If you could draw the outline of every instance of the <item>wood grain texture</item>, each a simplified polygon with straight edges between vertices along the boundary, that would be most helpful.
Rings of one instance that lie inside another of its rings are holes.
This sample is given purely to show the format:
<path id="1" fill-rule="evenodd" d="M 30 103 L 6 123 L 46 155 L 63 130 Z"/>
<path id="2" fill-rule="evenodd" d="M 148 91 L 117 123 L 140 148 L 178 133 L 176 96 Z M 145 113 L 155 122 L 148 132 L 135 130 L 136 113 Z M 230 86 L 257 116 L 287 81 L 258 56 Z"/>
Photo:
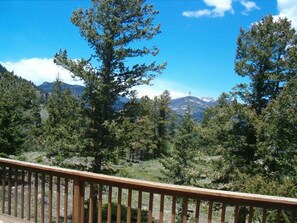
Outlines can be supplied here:
<path id="1" fill-rule="evenodd" d="M 131 210 L 132 206 L 131 208 L 132 200 L 132 190 L 130 190 L 132 189 L 128 190 L 128 194 L 127 209 L 127 217 L 126 221 L 127 223 L 131 223 Z"/>
<path id="2" fill-rule="evenodd" d="M 117 209 L 117 223 L 121 223 L 121 211 L 122 195 L 122 188 L 118 188 L 118 194 Z"/>
<path id="3" fill-rule="evenodd" d="M 14 182 L 14 217 L 17 217 L 18 200 L 18 169 L 15 169 L 14 175 L 15 173 Z"/>
<path id="4" fill-rule="evenodd" d="M 183 200 L 182 211 L 182 221 L 183 223 L 187 223 L 188 213 L 188 198 L 184 198 Z"/>
<path id="5" fill-rule="evenodd" d="M 28 171 L 27 182 L 27 186 L 28 184 L 27 189 L 27 220 L 30 221 L 31 217 L 31 182 L 32 184 L 31 179 L 31 173 L 32 172 Z"/>
<path id="6" fill-rule="evenodd" d="M 199 200 L 197 200 L 196 203 L 195 218 L 195 223 L 199 223 L 200 211 L 200 205 L 201 201 Z"/>
<path id="7" fill-rule="evenodd" d="M 93 183 L 90 183 L 90 188 L 89 203 L 89 223 L 93 223 L 94 207 L 94 187 Z"/>
<path id="8" fill-rule="evenodd" d="M 176 219 L 176 198 L 174 195 L 172 198 L 171 216 L 171 223 L 175 223 L 176 222 L 175 217 Z"/>
<path id="9" fill-rule="evenodd" d="M 65 178 L 64 181 L 65 185 L 64 186 L 64 223 L 67 223 L 68 213 L 68 198 L 69 194 L 68 189 L 68 178 Z"/>
<path id="10" fill-rule="evenodd" d="M 148 223 L 152 223 L 152 219 L 153 209 L 153 203 L 154 195 L 155 194 L 151 193 L 149 195 L 149 208 L 148 219 Z"/>
<path id="11" fill-rule="evenodd" d="M 139 191 L 138 194 L 138 200 L 137 215 L 137 223 L 141 223 L 141 218 L 142 204 L 142 191 Z"/>
<path id="12" fill-rule="evenodd" d="M 5 185 L 6 171 L 5 172 L 6 168 L 5 166 L 2 166 L 2 196 L 1 200 L 2 199 L 1 203 L 2 205 L 1 204 L 2 214 L 6 213 L 5 212 Z"/>

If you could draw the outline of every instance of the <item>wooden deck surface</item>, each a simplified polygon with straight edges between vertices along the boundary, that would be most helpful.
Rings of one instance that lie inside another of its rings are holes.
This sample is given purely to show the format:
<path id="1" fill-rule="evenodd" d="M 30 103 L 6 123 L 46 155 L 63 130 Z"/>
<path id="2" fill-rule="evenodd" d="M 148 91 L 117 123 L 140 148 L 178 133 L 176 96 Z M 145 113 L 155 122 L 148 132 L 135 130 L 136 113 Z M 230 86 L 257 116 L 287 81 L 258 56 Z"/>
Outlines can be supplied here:
<path id="1" fill-rule="evenodd" d="M 6 215 L 0 214 L 0 223 L 32 223 L 29 221 L 21 219 Z"/>

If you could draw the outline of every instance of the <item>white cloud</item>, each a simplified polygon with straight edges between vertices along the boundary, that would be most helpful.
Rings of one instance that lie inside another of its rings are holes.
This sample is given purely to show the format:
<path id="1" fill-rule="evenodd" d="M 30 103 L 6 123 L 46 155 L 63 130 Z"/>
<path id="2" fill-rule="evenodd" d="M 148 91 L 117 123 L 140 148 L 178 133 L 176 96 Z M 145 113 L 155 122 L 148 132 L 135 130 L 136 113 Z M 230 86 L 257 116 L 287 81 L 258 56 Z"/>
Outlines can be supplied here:
<path id="1" fill-rule="evenodd" d="M 245 8 L 245 10 L 241 13 L 244 15 L 248 15 L 249 13 L 250 12 L 254 10 L 258 10 L 260 9 L 255 2 L 251 1 L 241 0 L 240 2 Z"/>
<path id="2" fill-rule="evenodd" d="M 163 79 L 155 79 L 154 81 L 153 79 L 152 85 L 146 85 L 138 86 L 134 88 L 138 93 L 138 97 L 147 96 L 151 98 L 152 99 L 156 96 L 158 96 L 162 94 L 165 90 L 168 90 L 170 93 L 171 98 L 178 98 L 187 96 L 189 94 L 184 92 L 181 85 L 172 81 Z"/>
<path id="3" fill-rule="evenodd" d="M 32 81 L 34 84 L 39 85 L 45 81 L 50 82 L 54 82 L 58 74 L 63 81 L 70 84 L 82 84 L 82 81 L 76 81 L 72 78 L 70 72 L 58 66 L 54 63 L 52 58 L 31 58 L 29 59 L 21 59 L 20 61 L 12 62 L 11 61 L 5 62 L 0 62 L 7 70 L 12 71 L 17 75 L 25 79 Z"/>
<path id="4" fill-rule="evenodd" d="M 212 17 L 223 17 L 227 11 L 228 12 L 234 13 L 234 11 L 232 7 L 232 0 L 203 0 L 206 5 L 210 7 L 215 7 L 212 9 L 205 9 L 194 11 L 187 11 L 183 12 L 183 16 L 190 17 L 201 17 L 205 16 Z"/>
<path id="5" fill-rule="evenodd" d="M 187 11 L 183 12 L 183 14 L 181 15 L 188 17 L 197 17 L 210 16 L 212 13 L 212 11 L 207 9 L 203 9 L 205 10 L 191 11 Z"/>
<path id="6" fill-rule="evenodd" d="M 212 11 L 213 18 L 214 17 L 220 17 L 224 16 L 225 12 L 231 11 L 231 13 L 233 13 L 232 2 L 232 0 L 204 0 L 205 4 L 211 7 L 215 7 Z"/>
<path id="7" fill-rule="evenodd" d="M 296 29 L 297 29 L 297 0 L 277 0 L 277 4 L 279 13 L 276 17 L 275 15 L 276 18 L 279 17 L 283 18 L 286 17 L 292 22 L 292 26 Z"/>
<path id="8" fill-rule="evenodd" d="M 229 12 L 234 15 L 234 10 L 232 6 L 233 3 L 235 3 L 239 2 L 246 9 L 241 13 L 244 15 L 248 15 L 251 11 L 260 9 L 254 1 L 244 0 L 203 0 L 205 4 L 209 7 L 212 7 L 212 9 L 202 9 L 194 11 L 186 11 L 182 13 L 183 16 L 190 17 L 196 17 L 194 18 L 203 17 L 213 17 L 211 18 L 221 17 L 225 16 L 225 13 Z M 291 1 L 295 1 L 297 0 L 293 0 Z"/>
<path id="9" fill-rule="evenodd" d="M 215 96 L 214 92 L 210 91 L 209 92 L 209 88 L 204 89 L 193 86 L 192 87 L 187 84 L 182 84 L 181 82 L 175 81 L 170 80 L 172 79 L 165 78 L 161 77 L 163 78 L 158 78 L 153 80 L 151 85 L 143 85 L 135 87 L 134 90 L 137 90 L 137 95 L 138 97 L 147 96 L 151 98 L 152 100 L 155 96 L 159 96 L 166 90 L 170 92 L 170 95 L 173 100 L 174 99 L 184 97 L 191 95 L 196 97 L 203 98 L 206 100 L 213 97 L 215 98 L 218 96 Z M 208 97 L 203 97 L 203 96 L 207 96 Z"/>

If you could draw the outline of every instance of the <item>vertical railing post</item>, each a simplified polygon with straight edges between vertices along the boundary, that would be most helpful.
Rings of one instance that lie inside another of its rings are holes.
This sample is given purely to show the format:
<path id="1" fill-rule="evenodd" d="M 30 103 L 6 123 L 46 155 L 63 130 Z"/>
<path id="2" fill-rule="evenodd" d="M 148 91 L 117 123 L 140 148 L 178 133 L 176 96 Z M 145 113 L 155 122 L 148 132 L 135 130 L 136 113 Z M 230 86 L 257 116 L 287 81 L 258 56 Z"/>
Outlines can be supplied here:
<path id="1" fill-rule="evenodd" d="M 188 212 L 188 198 L 184 197 L 186 198 L 183 198 L 182 205 L 182 221 L 183 223 L 187 223 L 188 215 L 187 216 Z"/>
<path id="2" fill-rule="evenodd" d="M 13 168 L 9 167 L 9 171 L 8 174 L 9 172 L 8 181 L 8 215 L 11 215 L 11 211 L 12 195 L 12 169 Z"/>
<path id="3" fill-rule="evenodd" d="M 73 217 L 72 222 L 75 223 L 81 223 L 81 208 L 84 208 L 82 207 L 81 206 L 81 185 L 80 178 L 78 177 L 74 177 L 73 192 L 74 192 L 73 199 Z"/>
<path id="4" fill-rule="evenodd" d="M 2 208 L 1 208 L 2 210 L 2 214 L 6 213 L 5 212 L 5 171 L 6 167 L 4 166 L 2 166 Z"/>

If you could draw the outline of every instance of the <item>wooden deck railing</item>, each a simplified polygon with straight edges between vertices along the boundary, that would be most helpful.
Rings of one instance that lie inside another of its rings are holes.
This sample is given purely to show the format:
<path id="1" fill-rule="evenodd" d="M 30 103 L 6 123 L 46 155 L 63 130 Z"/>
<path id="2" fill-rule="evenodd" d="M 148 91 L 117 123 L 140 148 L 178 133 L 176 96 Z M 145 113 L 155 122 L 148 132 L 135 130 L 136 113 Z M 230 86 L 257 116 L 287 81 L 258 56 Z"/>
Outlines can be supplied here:
<path id="1" fill-rule="evenodd" d="M 1 182 L 1 198 L 0 210 L 2 214 L 36 222 L 71 222 L 75 223 L 112 222 L 161 222 L 249 222 L 296 222 L 297 199 L 231 192 L 165 184 L 103 175 L 28 163 L 0 158 Z"/>

